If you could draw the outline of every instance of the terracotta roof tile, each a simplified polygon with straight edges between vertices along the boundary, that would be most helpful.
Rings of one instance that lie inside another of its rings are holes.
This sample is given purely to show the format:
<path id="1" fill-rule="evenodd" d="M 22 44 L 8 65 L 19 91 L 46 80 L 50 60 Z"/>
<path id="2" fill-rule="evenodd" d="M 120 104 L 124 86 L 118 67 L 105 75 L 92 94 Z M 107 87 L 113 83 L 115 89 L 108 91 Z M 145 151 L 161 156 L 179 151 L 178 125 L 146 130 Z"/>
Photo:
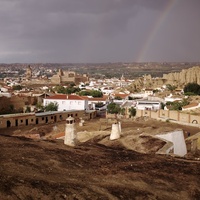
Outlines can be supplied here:
<path id="1" fill-rule="evenodd" d="M 76 95 L 68 95 L 62 94 L 58 94 L 56 95 L 50 96 L 45 99 L 55 99 L 60 100 L 58 99 L 63 100 L 68 100 L 66 99 L 73 100 L 86 100 L 80 96 Z"/>
<path id="2" fill-rule="evenodd" d="M 186 108 L 190 108 L 195 107 L 199 105 L 198 103 L 192 103 L 183 107 L 185 109 Z"/>
<path id="3" fill-rule="evenodd" d="M 114 96 L 117 96 L 123 98 L 125 98 L 130 95 L 128 94 L 114 94 Z"/>

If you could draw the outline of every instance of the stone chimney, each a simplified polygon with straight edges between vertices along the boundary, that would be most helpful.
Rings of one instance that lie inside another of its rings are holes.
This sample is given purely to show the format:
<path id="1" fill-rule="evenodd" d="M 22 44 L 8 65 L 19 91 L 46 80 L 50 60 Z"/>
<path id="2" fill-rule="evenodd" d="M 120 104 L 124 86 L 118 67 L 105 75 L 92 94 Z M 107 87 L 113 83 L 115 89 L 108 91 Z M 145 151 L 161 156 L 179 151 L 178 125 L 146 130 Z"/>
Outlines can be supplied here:
<path id="1" fill-rule="evenodd" d="M 74 118 L 70 116 L 70 118 L 69 116 L 66 120 L 65 135 L 64 144 L 69 146 L 73 146 L 77 145 L 75 143 L 76 137 L 75 128 L 74 126 L 75 122 Z"/>
<path id="2" fill-rule="evenodd" d="M 112 128 L 110 136 L 110 140 L 113 140 L 121 138 L 120 137 L 120 130 L 121 126 L 120 128 L 119 125 L 116 121 L 113 125 L 112 123 Z"/>

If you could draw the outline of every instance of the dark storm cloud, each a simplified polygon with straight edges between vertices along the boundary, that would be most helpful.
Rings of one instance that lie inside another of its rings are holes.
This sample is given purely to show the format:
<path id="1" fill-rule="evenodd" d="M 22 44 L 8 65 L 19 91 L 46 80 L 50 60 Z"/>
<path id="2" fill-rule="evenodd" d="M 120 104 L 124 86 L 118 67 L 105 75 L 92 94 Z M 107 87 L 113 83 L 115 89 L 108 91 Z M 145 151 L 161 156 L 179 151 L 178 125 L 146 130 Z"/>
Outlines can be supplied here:
<path id="1" fill-rule="evenodd" d="M 0 49 L 0 62 L 93 62 L 122 61 L 133 61 L 137 59 L 138 55 L 141 50 L 145 40 L 157 20 L 161 15 L 168 3 L 174 1 L 158 0 L 0 0 L 0 26 L 1 24 L 0 40 L 1 44 Z M 154 55 L 151 50 L 150 57 L 151 60 Z M 193 1 L 197 5 L 199 5 L 198 1 Z M 158 41 L 161 39 L 158 34 Z M 199 33 L 199 27 L 196 32 Z M 196 49 L 200 48 L 198 44 Z"/>

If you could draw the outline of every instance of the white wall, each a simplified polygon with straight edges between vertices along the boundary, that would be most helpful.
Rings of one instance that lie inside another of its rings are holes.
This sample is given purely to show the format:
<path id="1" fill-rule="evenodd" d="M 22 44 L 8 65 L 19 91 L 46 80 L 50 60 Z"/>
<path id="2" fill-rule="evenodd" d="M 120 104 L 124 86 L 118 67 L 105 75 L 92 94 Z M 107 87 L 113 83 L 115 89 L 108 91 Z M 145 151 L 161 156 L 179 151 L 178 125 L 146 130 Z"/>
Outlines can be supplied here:
<path id="1" fill-rule="evenodd" d="M 173 143 L 174 147 L 174 154 L 181 156 L 185 156 L 183 155 L 187 154 L 187 150 L 185 141 L 184 137 L 183 130 L 174 130 L 176 131 L 165 133 L 167 134 L 163 134 L 155 135 L 158 137 L 164 139 Z"/>
<path id="2" fill-rule="evenodd" d="M 64 99 L 60 100 L 52 99 L 44 99 L 44 104 L 43 104 L 44 106 L 47 105 L 52 102 L 54 103 L 57 102 L 58 104 L 58 111 L 71 110 L 88 110 L 88 101 L 86 100 L 70 100 L 72 99 L 68 100 Z"/>
<path id="3" fill-rule="evenodd" d="M 147 108 L 151 110 L 157 110 L 161 109 L 161 103 L 159 102 L 145 101 L 137 101 L 136 108 L 140 110 L 146 110 Z"/>

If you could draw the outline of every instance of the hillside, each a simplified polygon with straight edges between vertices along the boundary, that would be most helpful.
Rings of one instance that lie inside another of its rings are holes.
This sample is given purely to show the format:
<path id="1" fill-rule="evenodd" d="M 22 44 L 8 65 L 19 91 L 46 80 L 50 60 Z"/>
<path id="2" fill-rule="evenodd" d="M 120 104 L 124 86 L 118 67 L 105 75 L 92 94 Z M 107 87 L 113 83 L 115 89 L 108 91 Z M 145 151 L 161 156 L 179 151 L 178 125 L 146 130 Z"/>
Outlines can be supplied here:
<path id="1" fill-rule="evenodd" d="M 0 162 L 0 195 L 2 200 L 7 199 L 49 199 L 122 199 L 126 200 L 131 199 L 190 199 L 192 200 L 200 198 L 200 161 L 162 155 L 156 155 L 153 151 L 148 153 L 140 153 L 132 150 L 128 150 L 121 142 L 116 141 L 110 142 L 107 136 L 98 137 L 94 137 L 87 141 L 79 144 L 74 148 L 64 145 L 62 140 L 31 139 L 20 136 L 13 136 L 12 133 L 22 135 L 28 130 L 18 130 L 10 129 L 6 134 L 6 130 L 1 131 L 0 140 L 1 151 Z M 135 130 L 139 128 L 142 132 L 146 130 L 149 134 L 153 133 L 157 130 L 162 131 L 169 130 L 169 123 L 148 121 L 144 122 L 124 123 L 122 127 L 124 131 Z M 97 121 L 86 122 L 84 127 L 79 127 L 79 131 L 99 129 L 99 125 Z M 193 135 L 200 130 L 198 128 L 188 127 L 172 124 L 170 128 L 182 128 L 190 131 Z M 46 130 L 44 126 L 38 128 L 38 133 L 41 128 L 46 134 L 53 133 L 53 126 L 48 125 Z M 142 145 L 147 149 L 153 145 L 150 143 L 146 142 Z M 63 130 L 65 124 L 58 124 L 58 129 Z M 161 144 L 153 140 L 154 148 Z"/>

